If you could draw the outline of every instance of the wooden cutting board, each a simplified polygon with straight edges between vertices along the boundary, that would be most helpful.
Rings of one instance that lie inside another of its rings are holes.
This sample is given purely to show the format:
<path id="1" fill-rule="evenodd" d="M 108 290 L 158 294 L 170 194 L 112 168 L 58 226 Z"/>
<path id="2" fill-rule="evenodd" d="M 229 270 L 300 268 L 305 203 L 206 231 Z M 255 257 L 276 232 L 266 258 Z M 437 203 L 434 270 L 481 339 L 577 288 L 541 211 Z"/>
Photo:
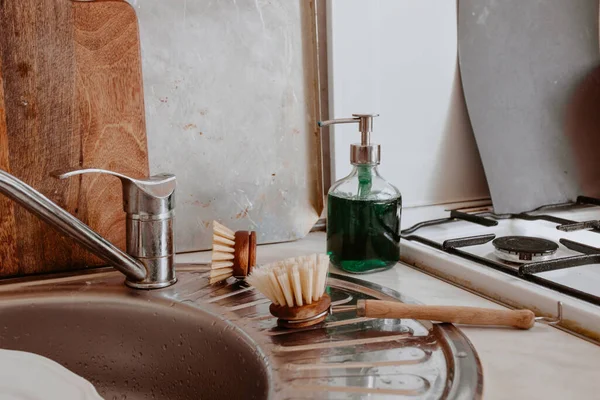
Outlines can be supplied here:
<path id="1" fill-rule="evenodd" d="M 109 169 L 135 177 L 148 176 L 148 167 L 138 26 L 135 13 L 129 4 L 119 1 L 72 2 L 65 0 L 5 0 L 0 3 L 0 167 L 34 187 L 121 248 L 125 246 L 125 216 L 123 212 L 120 182 L 113 177 L 93 175 L 59 181 L 49 176 L 50 171 L 71 166 L 90 166 Z M 60 235 L 27 211 L 0 195 L 0 277 L 71 269 L 103 264 L 99 260 L 67 238 Z"/>

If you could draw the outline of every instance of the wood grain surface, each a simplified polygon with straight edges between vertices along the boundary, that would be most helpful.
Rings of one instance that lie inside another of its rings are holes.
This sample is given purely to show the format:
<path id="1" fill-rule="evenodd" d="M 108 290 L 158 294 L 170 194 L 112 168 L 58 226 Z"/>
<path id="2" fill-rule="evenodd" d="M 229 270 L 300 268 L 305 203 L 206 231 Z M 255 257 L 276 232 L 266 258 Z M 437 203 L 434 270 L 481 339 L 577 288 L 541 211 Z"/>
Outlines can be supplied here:
<path id="1" fill-rule="evenodd" d="M 363 309 L 365 312 L 359 312 L 358 315 L 370 318 L 418 319 L 461 324 L 478 325 L 510 326 L 522 329 L 530 329 L 534 324 L 535 314 L 529 310 L 500 310 L 472 307 L 417 305 L 386 301 L 372 300 L 359 300 L 357 304 L 359 310 Z"/>
<path id="2" fill-rule="evenodd" d="M 16 227 L 14 215 L 14 205 L 12 201 L 5 197 L 0 195 L 0 269 L 9 274 L 16 270 L 17 260 L 16 239 Z M 8 140 L 4 99 L 4 86 L 2 76 L 2 64 L 0 58 L 0 169 L 10 171 L 8 147 Z"/>
<path id="3" fill-rule="evenodd" d="M 249 249 L 250 233 L 249 231 L 236 231 L 234 235 L 235 235 L 234 255 L 233 266 L 233 275 L 237 277 L 244 277 L 248 275 L 248 270 L 250 251 Z"/>
<path id="4" fill-rule="evenodd" d="M 0 3 L 0 95 L 0 167 L 26 182 L 90 226 L 110 241 L 124 249 L 125 230 L 120 183 L 113 178 L 93 175 L 61 181 L 51 178 L 48 173 L 59 168 L 83 166 L 105 168 L 136 177 L 148 176 L 148 168 L 138 27 L 135 12 L 126 2 L 117 1 L 75 2 L 57 0 L 5 0 Z M 61 236 L 22 208 L 0 197 L 0 277 L 79 268 L 103 263 L 69 239 Z"/>

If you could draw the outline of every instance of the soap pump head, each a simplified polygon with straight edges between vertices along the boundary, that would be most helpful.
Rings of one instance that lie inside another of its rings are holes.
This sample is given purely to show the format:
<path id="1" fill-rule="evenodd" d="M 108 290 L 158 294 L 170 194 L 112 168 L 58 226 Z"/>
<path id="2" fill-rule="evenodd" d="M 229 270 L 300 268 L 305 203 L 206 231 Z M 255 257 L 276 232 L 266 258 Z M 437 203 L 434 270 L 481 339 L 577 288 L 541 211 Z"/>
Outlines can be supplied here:
<path id="1" fill-rule="evenodd" d="M 373 118 L 379 116 L 379 114 L 353 114 L 353 118 L 332 119 L 334 120 L 321 121 L 317 124 L 321 127 L 335 124 L 354 123 L 358 123 L 361 136 L 361 143 L 352 144 L 350 150 L 350 159 L 352 164 L 357 165 L 376 165 L 380 164 L 380 144 L 371 143 L 370 136 L 373 129 Z"/>

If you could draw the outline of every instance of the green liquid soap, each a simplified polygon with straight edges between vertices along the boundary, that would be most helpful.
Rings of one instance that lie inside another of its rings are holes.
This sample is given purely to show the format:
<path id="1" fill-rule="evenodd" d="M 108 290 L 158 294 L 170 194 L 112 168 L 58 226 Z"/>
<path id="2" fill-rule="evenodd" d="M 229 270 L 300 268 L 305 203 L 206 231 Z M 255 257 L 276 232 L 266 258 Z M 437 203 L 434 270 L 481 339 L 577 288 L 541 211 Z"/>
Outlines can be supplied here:
<path id="1" fill-rule="evenodd" d="M 402 203 L 400 196 L 394 199 L 378 200 L 364 200 L 340 197 L 330 194 L 328 196 L 327 249 L 332 263 L 343 270 L 353 273 L 369 273 L 391 268 L 400 260 L 400 219 Z M 360 189 L 368 190 L 368 186 L 362 180 Z"/>

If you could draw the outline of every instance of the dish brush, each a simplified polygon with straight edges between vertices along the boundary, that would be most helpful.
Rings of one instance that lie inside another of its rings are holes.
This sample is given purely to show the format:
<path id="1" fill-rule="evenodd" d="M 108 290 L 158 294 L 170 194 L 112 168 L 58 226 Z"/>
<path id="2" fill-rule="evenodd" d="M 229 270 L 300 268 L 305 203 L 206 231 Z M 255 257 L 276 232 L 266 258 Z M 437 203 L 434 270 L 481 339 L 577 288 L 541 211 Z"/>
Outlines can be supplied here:
<path id="1" fill-rule="evenodd" d="M 302 328 L 318 324 L 331 313 L 355 311 L 358 317 L 404 319 L 417 319 L 460 324 L 508 326 L 523 329 L 530 329 L 535 324 L 535 314 L 529 310 L 499 310 L 473 307 L 451 306 L 434 306 L 409 304 L 393 301 L 359 299 L 355 305 L 332 306 L 331 299 L 326 292 L 326 279 L 329 260 L 327 255 L 313 255 L 289 259 L 257 267 L 245 280 L 271 301 L 270 310 L 271 314 L 278 318 L 278 326 L 286 328 Z"/>
<path id="2" fill-rule="evenodd" d="M 321 254 L 292 258 L 254 268 L 251 274 L 246 278 L 246 282 L 254 287 L 272 302 L 270 309 L 271 314 L 279 318 L 277 323 L 283 327 L 304 327 L 314 325 L 324 320 L 327 315 L 327 311 L 331 304 L 331 299 L 326 292 L 326 283 L 329 264 L 329 256 Z"/>
<path id="3" fill-rule="evenodd" d="M 213 241 L 211 267 L 209 279 L 209 283 L 212 284 L 222 281 L 232 276 L 240 279 L 244 279 L 252 269 L 256 263 L 256 232 L 252 231 L 234 231 L 219 223 L 213 220 Z"/>

